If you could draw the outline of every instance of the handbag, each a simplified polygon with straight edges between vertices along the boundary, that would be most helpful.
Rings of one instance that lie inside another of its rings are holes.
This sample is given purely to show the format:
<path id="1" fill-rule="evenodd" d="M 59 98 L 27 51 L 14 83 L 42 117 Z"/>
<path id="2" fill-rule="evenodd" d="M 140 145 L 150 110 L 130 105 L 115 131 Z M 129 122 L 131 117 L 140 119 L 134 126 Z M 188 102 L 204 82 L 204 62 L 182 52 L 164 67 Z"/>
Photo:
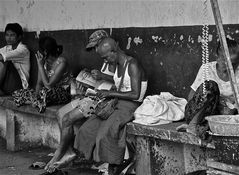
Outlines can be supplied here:
<path id="1" fill-rule="evenodd" d="M 118 99 L 116 98 L 112 98 L 114 99 L 104 99 L 104 100 L 99 102 L 97 105 L 96 109 L 95 110 L 95 114 L 99 117 L 104 120 L 108 119 L 109 117 L 114 111 L 118 102 Z"/>
<path id="2" fill-rule="evenodd" d="M 94 114 L 95 109 L 97 105 L 97 103 L 98 101 L 96 96 L 89 96 L 87 97 L 86 97 L 82 99 L 78 100 L 78 99 L 74 101 L 71 102 L 73 107 L 73 105 L 76 105 L 76 108 L 82 113 L 84 117 L 88 118 L 89 117 L 93 114 Z M 75 103 L 77 104 L 74 104 Z"/>
<path id="3" fill-rule="evenodd" d="M 99 117 L 104 120 L 107 120 L 111 114 L 115 111 L 117 103 L 118 103 L 118 98 L 112 98 L 110 99 L 101 99 L 98 103 L 95 109 L 95 114 Z M 127 65 L 127 60 L 124 65 L 122 77 L 120 83 L 118 90 L 119 92 L 122 86 L 125 73 Z"/>

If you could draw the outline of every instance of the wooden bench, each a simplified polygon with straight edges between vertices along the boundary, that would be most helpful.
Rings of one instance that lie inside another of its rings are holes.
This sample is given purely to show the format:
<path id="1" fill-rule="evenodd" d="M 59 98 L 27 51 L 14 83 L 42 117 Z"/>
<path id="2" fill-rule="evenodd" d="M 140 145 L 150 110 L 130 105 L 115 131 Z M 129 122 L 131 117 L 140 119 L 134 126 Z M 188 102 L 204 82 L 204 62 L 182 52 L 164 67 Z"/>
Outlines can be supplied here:
<path id="1" fill-rule="evenodd" d="M 136 138 L 136 175 L 182 175 L 193 172 L 207 169 L 207 165 L 206 161 L 210 154 L 213 154 L 214 145 L 208 144 L 197 137 L 193 136 L 192 134 L 181 132 L 176 132 L 176 127 L 182 124 L 182 122 L 176 122 L 176 123 L 154 126 L 148 126 L 132 123 L 127 124 L 127 134 L 134 135 Z"/>

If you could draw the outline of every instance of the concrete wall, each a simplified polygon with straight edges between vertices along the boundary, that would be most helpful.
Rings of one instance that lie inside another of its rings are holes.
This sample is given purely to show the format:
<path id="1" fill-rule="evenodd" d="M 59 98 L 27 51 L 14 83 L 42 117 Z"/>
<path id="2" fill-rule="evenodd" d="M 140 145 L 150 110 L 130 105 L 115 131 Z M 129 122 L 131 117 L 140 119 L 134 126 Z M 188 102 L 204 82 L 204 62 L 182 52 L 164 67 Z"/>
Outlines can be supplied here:
<path id="1" fill-rule="evenodd" d="M 52 1 L 44 0 L 1 0 L 0 5 L 0 30 L 3 30 L 7 23 L 16 21 L 20 23 L 29 31 L 43 31 L 55 30 L 78 29 L 110 28 L 141 27 L 175 26 L 196 25 L 201 25 L 204 19 L 203 8 L 203 0 L 121 0 L 50 0 Z M 219 0 L 219 4 L 223 19 L 224 24 L 237 24 L 239 21 L 239 14 L 238 10 L 239 2 L 238 0 Z M 208 9 L 207 7 L 208 19 L 205 20 L 210 24 L 214 24 L 214 21 L 209 0 L 207 0 Z"/>

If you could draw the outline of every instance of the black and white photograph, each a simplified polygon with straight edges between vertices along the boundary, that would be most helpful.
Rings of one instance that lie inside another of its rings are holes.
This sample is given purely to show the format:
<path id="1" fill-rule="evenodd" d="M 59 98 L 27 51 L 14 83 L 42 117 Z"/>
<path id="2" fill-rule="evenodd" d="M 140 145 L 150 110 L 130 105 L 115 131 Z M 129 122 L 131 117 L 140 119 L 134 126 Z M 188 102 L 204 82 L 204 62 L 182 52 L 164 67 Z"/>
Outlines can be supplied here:
<path id="1" fill-rule="evenodd" d="M 239 175 L 239 0 L 0 0 L 0 175 Z"/>

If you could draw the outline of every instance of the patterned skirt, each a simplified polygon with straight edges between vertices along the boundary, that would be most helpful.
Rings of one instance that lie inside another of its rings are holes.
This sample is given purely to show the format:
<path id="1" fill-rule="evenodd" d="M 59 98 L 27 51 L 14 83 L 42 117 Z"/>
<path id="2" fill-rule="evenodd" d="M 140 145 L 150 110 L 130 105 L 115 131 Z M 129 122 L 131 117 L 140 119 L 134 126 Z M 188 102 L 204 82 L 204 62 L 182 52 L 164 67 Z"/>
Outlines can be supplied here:
<path id="1" fill-rule="evenodd" d="M 47 106 L 54 105 L 65 104 L 71 101 L 70 89 L 69 87 L 65 88 L 59 86 L 48 89 L 46 87 L 42 88 L 38 94 L 35 93 L 33 89 L 21 89 L 14 91 L 12 95 L 17 106 L 21 106 L 25 104 L 32 104 L 32 106 L 38 108 L 39 112 L 44 112 Z"/>

